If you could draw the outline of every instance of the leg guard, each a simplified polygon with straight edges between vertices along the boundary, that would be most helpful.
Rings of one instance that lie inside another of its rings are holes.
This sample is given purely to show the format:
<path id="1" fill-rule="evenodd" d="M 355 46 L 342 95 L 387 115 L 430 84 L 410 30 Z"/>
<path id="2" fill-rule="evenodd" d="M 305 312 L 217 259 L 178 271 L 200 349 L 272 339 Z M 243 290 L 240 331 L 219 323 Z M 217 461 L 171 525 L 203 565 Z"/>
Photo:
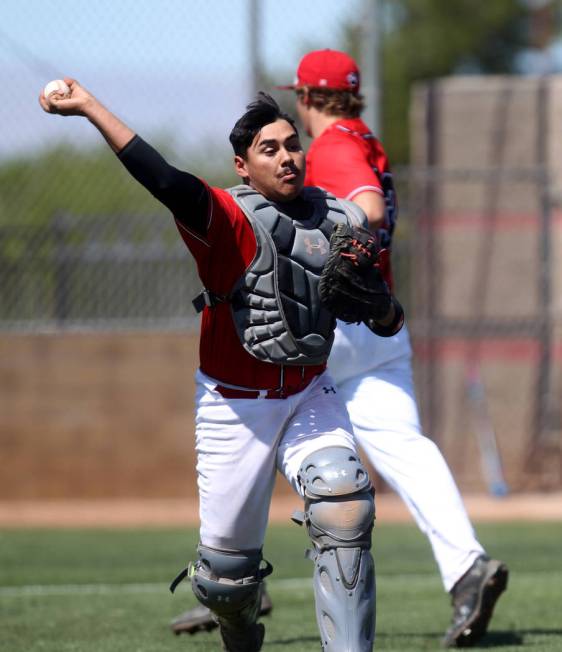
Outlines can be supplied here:
<path id="1" fill-rule="evenodd" d="M 190 570 L 192 589 L 198 600 L 215 614 L 220 622 L 224 620 L 236 625 L 252 625 L 258 618 L 263 578 L 271 573 L 273 567 L 266 561 L 266 568 L 261 569 L 262 555 L 260 550 L 244 551 L 225 551 L 212 549 L 200 544 L 198 547 L 199 559 Z"/>
<path id="2" fill-rule="evenodd" d="M 372 528 L 374 521 L 374 503 L 372 487 L 367 472 L 354 452 L 344 447 L 330 447 L 307 456 L 299 471 L 299 479 L 305 494 L 305 511 L 300 520 L 305 523 L 315 549 L 308 555 L 315 562 L 314 583 L 317 619 L 322 641 L 322 647 L 325 652 L 370 652 L 373 648 L 375 629 L 375 578 L 374 563 L 370 553 Z"/>
<path id="3" fill-rule="evenodd" d="M 193 591 L 198 600 L 211 610 L 218 623 L 224 650 L 228 652 L 260 652 L 264 636 L 264 625 L 257 623 L 263 587 L 263 578 L 271 572 L 272 568 L 267 561 L 265 569 L 260 568 L 262 557 L 260 550 L 246 551 L 226 551 L 211 549 L 200 544 L 198 548 L 199 559 L 192 568 L 190 573 Z"/>

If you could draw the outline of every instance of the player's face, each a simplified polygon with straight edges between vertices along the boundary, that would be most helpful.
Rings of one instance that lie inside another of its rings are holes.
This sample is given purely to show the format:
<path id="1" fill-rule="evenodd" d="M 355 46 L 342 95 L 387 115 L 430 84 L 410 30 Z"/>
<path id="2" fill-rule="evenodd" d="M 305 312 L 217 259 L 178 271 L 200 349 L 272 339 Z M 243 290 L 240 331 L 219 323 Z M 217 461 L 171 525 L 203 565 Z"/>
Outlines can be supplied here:
<path id="1" fill-rule="evenodd" d="M 304 184 L 305 168 L 305 156 L 298 135 L 290 124 L 286 120 L 280 119 L 275 122 L 264 126 L 255 137 L 244 158 L 236 155 L 235 160 L 236 173 L 240 176 L 248 179 L 251 186 L 270 200 L 280 202 L 285 202 L 294 199 L 300 192 Z"/>

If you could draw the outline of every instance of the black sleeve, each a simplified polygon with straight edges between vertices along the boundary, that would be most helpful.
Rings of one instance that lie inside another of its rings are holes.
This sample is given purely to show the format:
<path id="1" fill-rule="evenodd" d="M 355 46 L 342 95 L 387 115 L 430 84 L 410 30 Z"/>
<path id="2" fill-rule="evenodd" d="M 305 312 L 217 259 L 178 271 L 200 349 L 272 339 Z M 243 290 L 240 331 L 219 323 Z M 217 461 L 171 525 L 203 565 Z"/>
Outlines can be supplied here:
<path id="1" fill-rule="evenodd" d="M 132 176 L 148 190 L 173 213 L 174 217 L 188 228 L 202 235 L 206 235 L 209 199 L 207 187 L 202 181 L 192 174 L 179 170 L 167 163 L 165 159 L 152 147 L 137 135 L 117 154 L 120 160 Z"/>

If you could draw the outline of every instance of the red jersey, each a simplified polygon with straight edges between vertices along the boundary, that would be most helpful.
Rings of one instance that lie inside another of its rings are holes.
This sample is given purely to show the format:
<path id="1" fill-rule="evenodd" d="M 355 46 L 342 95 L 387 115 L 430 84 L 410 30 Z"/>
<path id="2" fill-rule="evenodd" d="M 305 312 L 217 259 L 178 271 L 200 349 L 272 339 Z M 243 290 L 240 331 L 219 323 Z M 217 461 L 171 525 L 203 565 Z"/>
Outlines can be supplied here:
<path id="1" fill-rule="evenodd" d="M 395 192 L 387 156 L 381 144 L 360 118 L 338 120 L 329 126 L 320 136 L 313 140 L 306 158 L 307 166 L 305 184 L 318 186 L 340 198 L 351 200 L 360 193 L 366 191 L 375 191 L 383 196 L 386 206 L 384 226 L 378 230 L 379 239 L 383 247 L 389 251 L 397 213 Z M 390 259 L 388 255 L 382 258 L 381 263 L 383 276 L 392 289 L 393 283 Z"/>
<path id="2" fill-rule="evenodd" d="M 350 200 L 363 191 L 373 191 L 379 193 L 384 197 L 387 209 L 384 229 L 386 233 L 383 237 L 383 246 L 389 246 L 396 218 L 396 199 L 388 159 L 381 143 L 376 139 L 362 120 L 357 118 L 338 120 L 327 128 L 323 133 L 312 142 L 307 155 L 307 166 L 305 184 L 321 187 L 338 197 Z"/>
<path id="3" fill-rule="evenodd" d="M 252 227 L 233 197 L 225 190 L 209 187 L 209 211 L 206 235 L 204 237 L 188 228 L 183 221 L 176 220 L 180 234 L 195 259 L 200 279 L 206 288 L 219 295 L 228 295 L 237 280 L 242 276 L 254 257 L 257 245 Z M 227 384 L 256 389 L 275 389 L 281 386 L 296 386 L 322 372 L 326 365 L 302 366 L 283 366 L 258 360 L 244 349 L 236 332 L 229 303 L 225 302 L 211 308 L 205 307 L 202 316 L 200 346 L 200 367 L 204 373 Z"/>

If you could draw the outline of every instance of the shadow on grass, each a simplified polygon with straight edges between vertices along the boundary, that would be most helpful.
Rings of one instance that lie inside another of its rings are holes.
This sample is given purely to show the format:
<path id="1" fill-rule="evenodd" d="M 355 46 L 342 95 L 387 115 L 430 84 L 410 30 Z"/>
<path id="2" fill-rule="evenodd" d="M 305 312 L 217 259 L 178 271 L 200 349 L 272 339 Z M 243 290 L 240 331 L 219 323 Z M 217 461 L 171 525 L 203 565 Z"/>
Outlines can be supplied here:
<path id="1" fill-rule="evenodd" d="M 562 629 L 527 629 L 529 630 L 507 631 L 500 631 L 488 632 L 479 643 L 472 647 L 472 649 L 488 649 L 506 646 L 519 646 L 524 644 L 525 635 L 531 635 L 562 636 Z M 378 642 L 387 639 L 399 640 L 420 639 L 431 640 L 440 642 L 442 637 L 442 632 L 428 633 L 429 632 L 419 633 L 397 634 L 396 633 L 388 634 L 381 632 L 376 635 Z M 268 646 L 284 646 L 293 645 L 299 643 L 303 644 L 319 642 L 319 637 L 315 636 L 301 636 L 303 637 L 281 638 L 266 641 Z"/>
<path id="2" fill-rule="evenodd" d="M 549 634 L 558 635 L 562 633 L 562 630 L 521 630 L 517 631 L 501 631 L 489 632 L 476 644 L 472 646 L 472 649 L 487 649 L 506 646 L 519 646 L 524 644 L 524 640 L 525 634 Z M 429 632 L 420 633 L 413 632 L 400 634 L 394 633 L 385 634 L 384 632 L 378 632 L 376 636 L 377 641 L 381 642 L 386 639 L 394 641 L 405 640 L 420 639 L 428 641 L 435 641 L 439 646 L 443 637 L 443 632 L 437 632 L 433 633 Z"/>
<path id="3" fill-rule="evenodd" d="M 524 644 L 524 632 L 520 631 L 493 631 L 488 633 L 473 647 L 480 648 L 491 648 L 505 646 L 516 646 Z"/>
<path id="4" fill-rule="evenodd" d="M 535 628 L 533 629 L 522 629 L 515 631 L 496 631 L 488 632 L 478 645 L 479 648 L 490 648 L 510 645 L 512 646 L 523 645 L 525 637 L 535 635 L 557 637 L 562 637 L 562 629 Z"/>
<path id="5" fill-rule="evenodd" d="M 285 646 L 300 643 L 320 643 L 320 636 L 301 636 L 303 637 L 286 638 L 270 640 L 268 638 L 266 641 L 267 646 Z"/>

